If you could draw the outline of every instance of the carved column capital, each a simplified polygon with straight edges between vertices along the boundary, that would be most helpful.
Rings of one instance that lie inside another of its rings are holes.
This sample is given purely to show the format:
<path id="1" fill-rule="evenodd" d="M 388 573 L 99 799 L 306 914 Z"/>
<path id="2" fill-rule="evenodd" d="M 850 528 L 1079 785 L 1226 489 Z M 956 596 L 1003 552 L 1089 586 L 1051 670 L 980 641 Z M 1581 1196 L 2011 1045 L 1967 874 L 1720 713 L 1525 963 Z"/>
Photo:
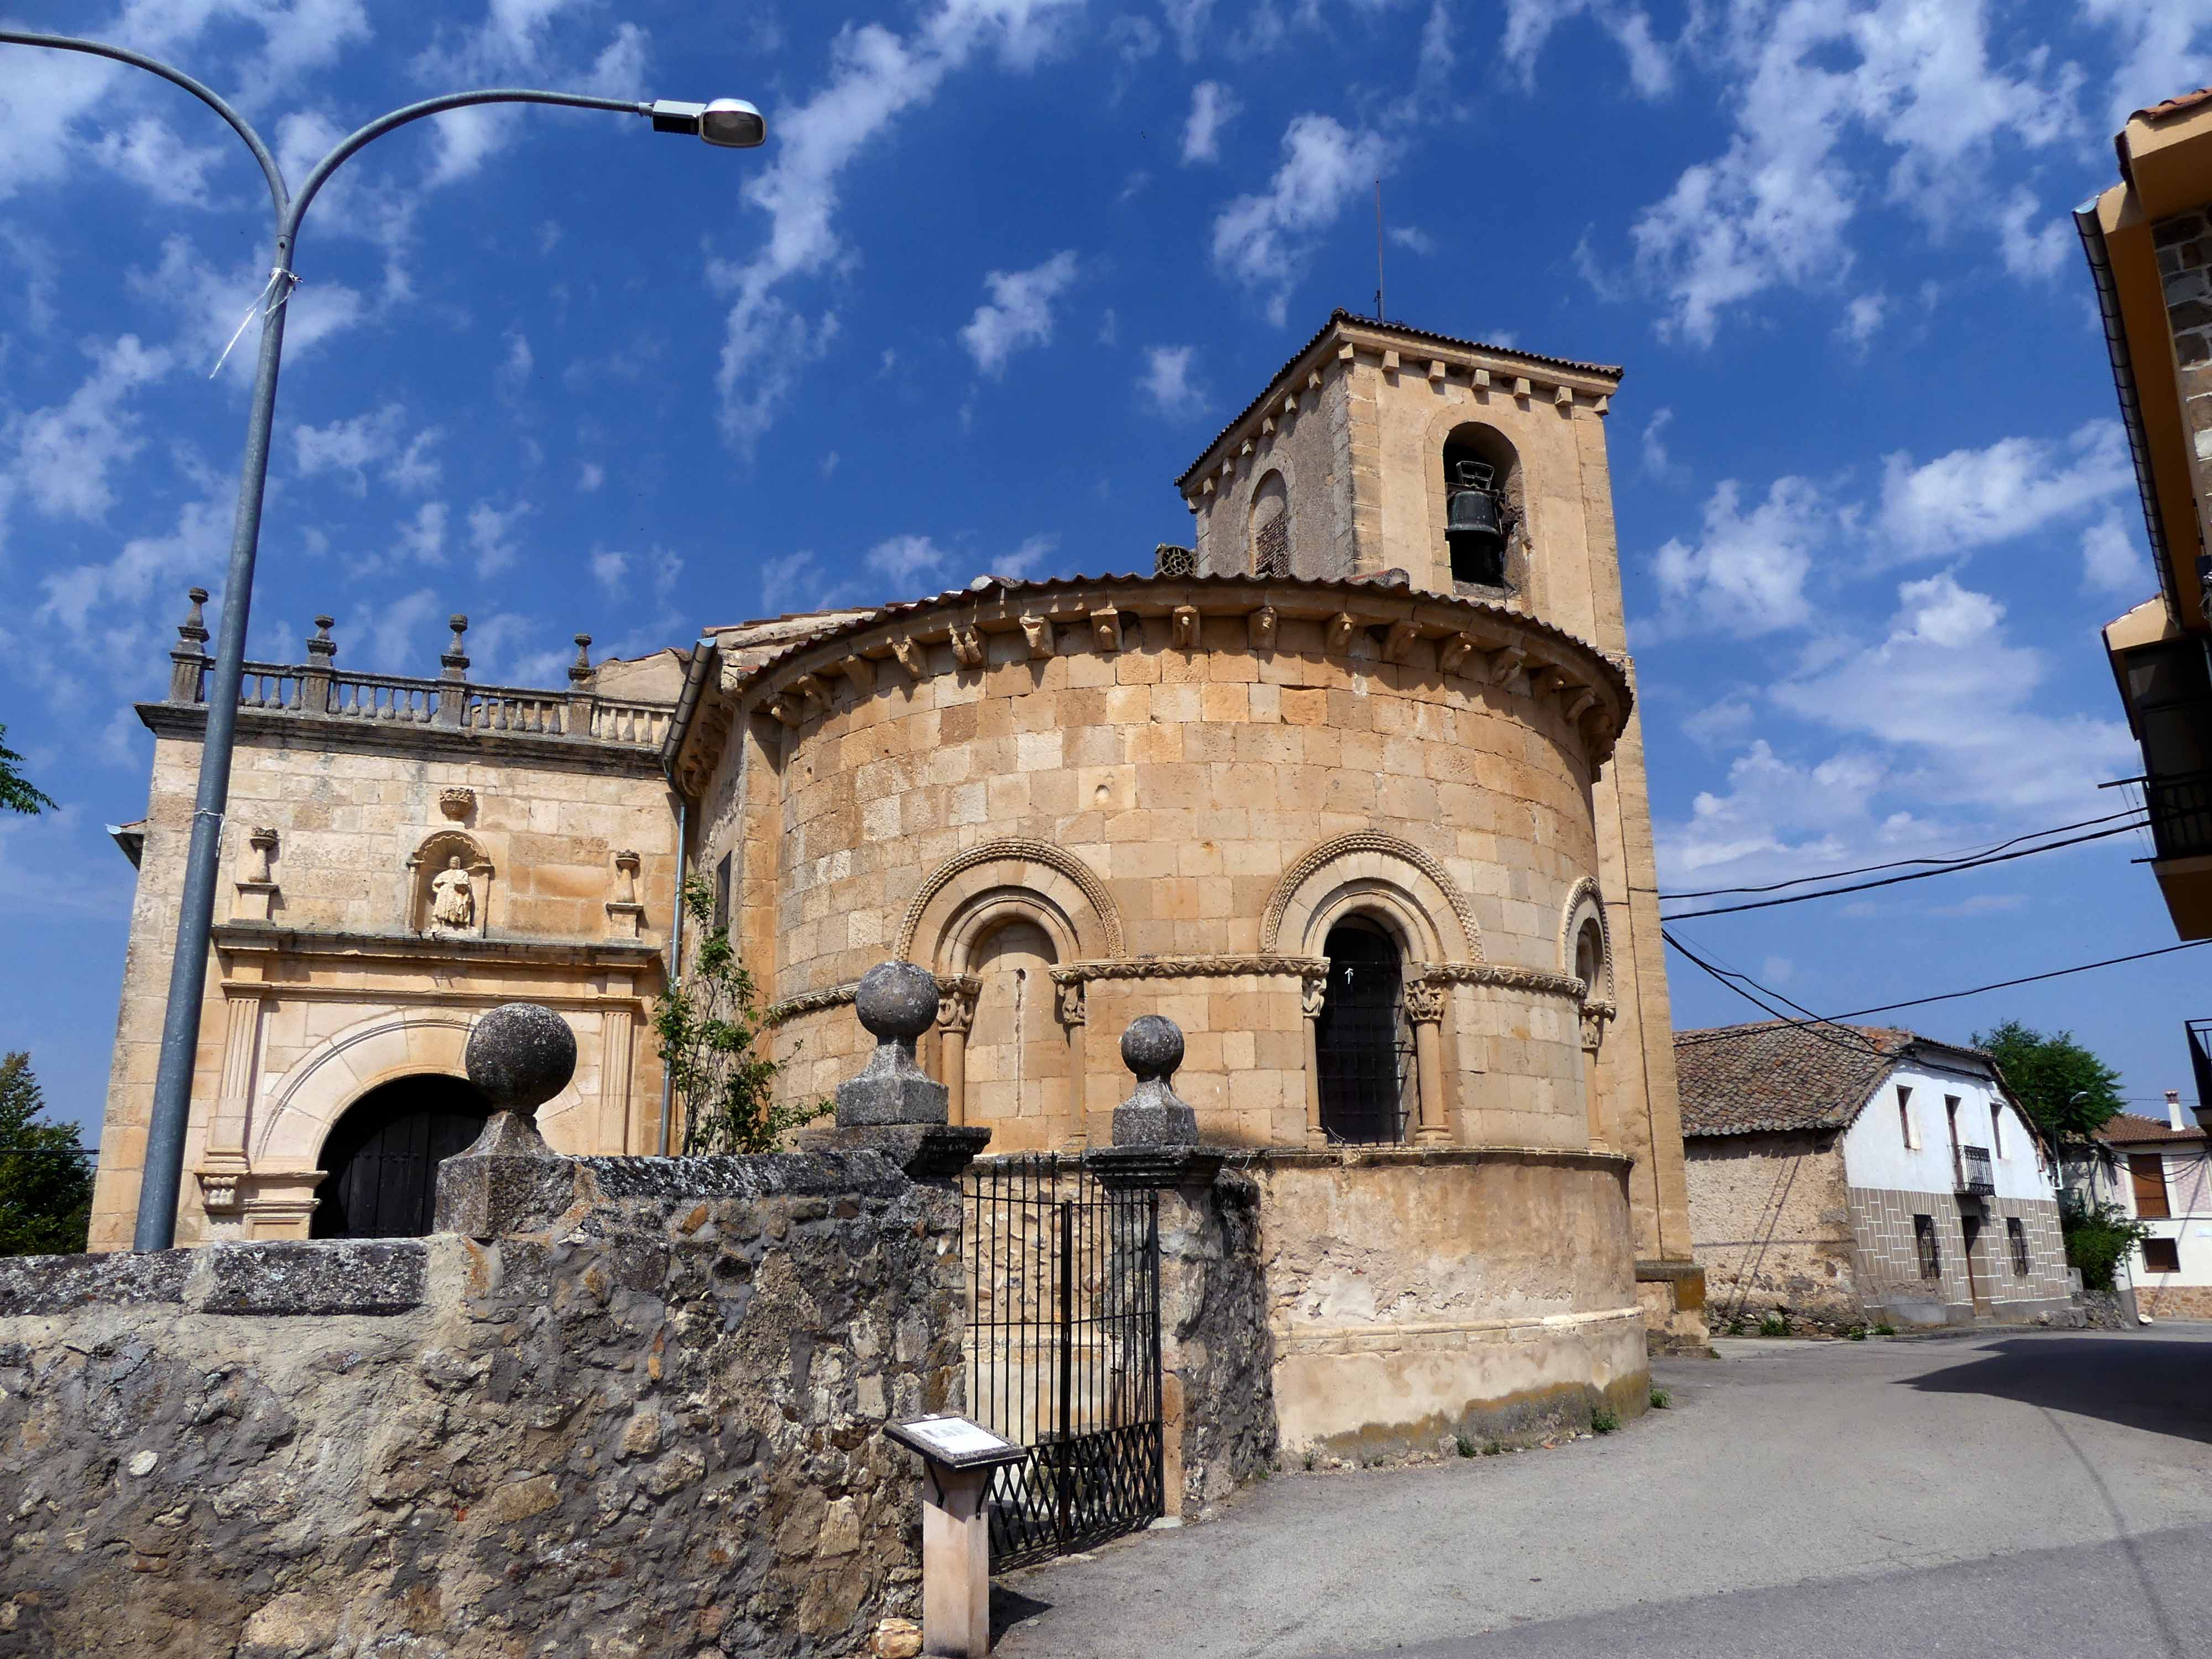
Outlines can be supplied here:
<path id="1" fill-rule="evenodd" d="M 1440 1024 L 1444 1010 L 1444 991 L 1441 985 L 1417 979 L 1406 986 L 1404 994 L 1405 1010 L 1409 1018 L 1416 1025 Z"/>

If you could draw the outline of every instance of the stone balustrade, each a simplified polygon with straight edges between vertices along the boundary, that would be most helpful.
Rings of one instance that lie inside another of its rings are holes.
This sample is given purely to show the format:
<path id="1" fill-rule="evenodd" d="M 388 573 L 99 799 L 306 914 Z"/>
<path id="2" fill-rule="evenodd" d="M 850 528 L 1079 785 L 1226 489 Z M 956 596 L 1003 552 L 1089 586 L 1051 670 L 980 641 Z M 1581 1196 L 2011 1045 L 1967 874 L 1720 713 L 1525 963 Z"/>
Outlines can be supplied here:
<path id="1" fill-rule="evenodd" d="M 338 671 L 331 617 L 317 617 L 317 633 L 307 641 L 306 664 L 246 661 L 240 685 L 240 707 L 256 714 L 339 720 L 348 724 L 441 728 L 537 738 L 556 738 L 656 751 L 671 728 L 672 704 L 609 698 L 599 694 L 588 656 L 589 635 L 577 635 L 578 654 L 566 690 L 508 687 L 475 683 L 465 678 L 470 661 L 464 650 L 467 618 L 456 614 L 449 623 L 453 636 L 437 678 Z M 189 616 L 179 627 L 167 703 L 204 707 L 213 660 L 205 649 L 204 590 L 194 588 Z"/>

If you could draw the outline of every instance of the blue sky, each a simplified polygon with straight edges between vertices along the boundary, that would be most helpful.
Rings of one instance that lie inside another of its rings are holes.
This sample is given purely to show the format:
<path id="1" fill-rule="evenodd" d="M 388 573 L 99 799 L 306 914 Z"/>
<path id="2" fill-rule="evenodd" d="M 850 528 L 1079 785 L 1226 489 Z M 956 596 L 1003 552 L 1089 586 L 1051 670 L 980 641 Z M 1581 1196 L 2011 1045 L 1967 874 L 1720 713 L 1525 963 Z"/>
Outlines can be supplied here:
<path id="1" fill-rule="evenodd" d="M 2114 809 L 2095 784 L 2136 769 L 2095 628 L 2153 590 L 2089 288 L 2066 210 L 2111 179 L 2110 136 L 2129 109 L 2212 80 L 2212 16 L 2198 0 L 1963 1 L 927 0 L 880 9 L 516 0 L 375 8 L 355 0 L 107 0 L 15 8 L 17 25 L 82 31 L 167 57 L 240 100 L 299 177 L 337 135 L 402 101 L 471 85 L 531 84 L 648 97 L 748 96 L 769 114 L 767 149 L 722 153 L 622 117 L 507 108 L 441 118 L 373 145 L 313 210 L 301 243 L 251 652 L 289 661 L 327 610 L 347 667 L 432 674 L 449 611 L 467 611 L 479 678 L 556 684 L 576 630 L 625 655 L 761 613 L 933 591 L 975 575 L 1133 569 L 1189 526 L 1170 480 L 1333 307 L 1373 304 L 1372 179 L 1384 181 L 1389 314 L 1425 327 L 1628 367 L 1608 422 L 1665 887 L 1716 887 L 1981 844 Z M 252 347 L 208 373 L 267 272 L 267 215 L 257 173 L 212 113 L 141 72 L 0 47 L 0 718 L 60 811 L 0 824 L 0 1048 L 26 1047 L 63 1113 L 98 1120 L 132 878 L 100 826 L 141 816 L 150 744 L 130 704 L 161 693 L 184 587 L 222 574 Z M 1881 893 L 1686 925 L 1700 948 L 1825 1012 L 1887 1002 L 2172 942 L 2140 846 L 2125 838 Z M 2188 1082 L 2180 1021 L 2212 1012 L 2201 959 L 2187 955 L 1915 1012 L 1916 1028 L 1954 1039 L 2008 1015 L 2077 1030 L 2146 1097 Z M 1678 1024 L 1758 1016 L 1676 958 Z"/>

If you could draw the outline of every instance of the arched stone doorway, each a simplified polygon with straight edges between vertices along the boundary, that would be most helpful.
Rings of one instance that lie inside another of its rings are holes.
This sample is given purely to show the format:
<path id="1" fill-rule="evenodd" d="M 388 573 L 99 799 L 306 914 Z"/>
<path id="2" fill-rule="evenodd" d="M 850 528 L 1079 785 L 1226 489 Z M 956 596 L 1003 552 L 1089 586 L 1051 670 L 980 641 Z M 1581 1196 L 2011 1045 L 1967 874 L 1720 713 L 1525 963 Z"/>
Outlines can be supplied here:
<path id="1" fill-rule="evenodd" d="M 482 1095 L 465 1079 L 441 1074 L 418 1074 L 388 1082 L 362 1095 L 338 1119 L 325 1144 L 319 1162 L 328 1174 L 318 1190 L 310 1236 L 322 1239 L 417 1237 L 429 1233 L 433 1224 L 437 1164 L 468 1146 L 482 1131 L 491 1110 Z"/>
<path id="2" fill-rule="evenodd" d="M 1358 1144 L 1395 1143 L 1404 1139 L 1414 1079 L 1414 1047 L 1405 1007 L 1403 965 L 1397 940 L 1365 917 L 1352 917 L 1329 928 L 1323 950 L 1329 961 L 1327 990 L 1315 1031 L 1322 1130 L 1330 1141 Z"/>

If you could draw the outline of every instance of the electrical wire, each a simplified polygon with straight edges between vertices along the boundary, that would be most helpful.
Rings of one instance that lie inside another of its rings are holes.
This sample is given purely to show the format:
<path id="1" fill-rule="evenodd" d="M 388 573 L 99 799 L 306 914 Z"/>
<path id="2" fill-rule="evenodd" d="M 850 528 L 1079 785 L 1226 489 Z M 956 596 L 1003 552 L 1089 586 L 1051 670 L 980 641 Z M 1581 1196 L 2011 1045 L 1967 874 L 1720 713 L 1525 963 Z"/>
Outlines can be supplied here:
<path id="1" fill-rule="evenodd" d="M 1666 921 L 1678 921 L 1751 911 L 1844 895 L 1983 867 L 2077 844 L 2132 832 L 2142 826 L 2138 823 L 2126 823 L 2032 847 L 1875 880 L 1824 889 L 1819 891 L 1763 899 L 1742 903 L 1678 913 L 1665 917 Z"/>
<path id="2" fill-rule="evenodd" d="M 1688 960 L 1719 982 L 1786 1025 L 1804 1029 L 1817 1040 L 1847 1052 L 1865 1054 L 1879 1054 L 1881 1050 L 1861 1033 L 1837 1025 L 1847 1041 L 1839 1041 L 1814 1028 L 1833 1024 L 1743 974 L 1714 966 L 1662 927 L 1662 939 Z M 1794 1009 L 1807 1018 L 1795 1020 L 1743 986 L 1749 985 Z M 1719 1034 L 1678 1038 L 1678 1043 L 1719 1041 Z"/>
<path id="3" fill-rule="evenodd" d="M 2126 811 L 2027 833 L 1969 853 L 1903 860 L 1796 878 L 1768 884 L 1658 894 L 1662 902 L 1778 891 L 1788 887 L 1922 865 L 1953 865 L 1973 862 L 2023 842 L 2110 823 L 2144 813 L 2147 808 L 2136 805 Z"/>
<path id="4" fill-rule="evenodd" d="M 1977 995 L 2199 948 L 2211 943 L 2212 939 L 2199 939 L 1948 993 L 1940 994 L 1826 1016 L 1816 1016 L 1785 1023 L 1801 1025 L 1826 1024 Z M 1662 928 L 1662 938 L 1695 963 L 1729 984 L 1728 979 L 1698 958 Z M 1689 1033 L 1677 1038 L 1678 1045 L 1724 1040 L 1736 1035 L 1731 1031 L 1703 1034 Z M 1731 983 L 1730 988 L 1779 1018 L 1778 1012 Z M 1781 1000 L 1789 1000 L 1760 984 L 1758 988 Z M 1757 986 L 1747 975 L 1737 975 Z"/>

